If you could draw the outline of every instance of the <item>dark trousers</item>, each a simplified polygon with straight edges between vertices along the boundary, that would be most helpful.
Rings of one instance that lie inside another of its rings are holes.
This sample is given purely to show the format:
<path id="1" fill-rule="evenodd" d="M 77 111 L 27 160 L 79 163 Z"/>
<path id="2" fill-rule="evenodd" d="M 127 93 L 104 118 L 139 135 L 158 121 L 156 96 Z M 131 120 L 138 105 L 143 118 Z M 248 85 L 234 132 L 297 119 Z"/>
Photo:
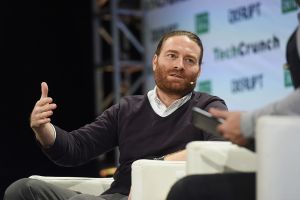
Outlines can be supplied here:
<path id="1" fill-rule="evenodd" d="M 4 200 L 126 200 L 129 198 L 124 195 L 116 193 L 117 194 L 111 194 L 96 196 L 86 194 L 82 194 L 78 192 L 56 186 L 52 184 L 42 181 L 28 178 L 24 178 L 17 181 L 10 185 L 6 190 L 4 196 Z"/>
<path id="2" fill-rule="evenodd" d="M 181 179 L 174 184 L 171 189 L 168 195 L 167 200 L 255 200 L 256 193 L 255 188 L 255 173 L 224 173 L 222 174 L 215 174 L 195 175 L 187 176 Z"/>

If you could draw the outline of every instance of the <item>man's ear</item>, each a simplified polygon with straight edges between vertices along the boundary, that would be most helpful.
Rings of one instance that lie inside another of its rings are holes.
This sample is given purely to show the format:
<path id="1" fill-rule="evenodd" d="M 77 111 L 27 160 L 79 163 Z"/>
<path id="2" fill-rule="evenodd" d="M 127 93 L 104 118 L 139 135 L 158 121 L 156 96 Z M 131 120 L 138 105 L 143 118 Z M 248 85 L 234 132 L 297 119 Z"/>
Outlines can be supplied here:
<path id="1" fill-rule="evenodd" d="M 156 70 L 157 62 L 158 57 L 156 53 L 153 57 L 152 62 L 152 66 L 154 72 Z"/>

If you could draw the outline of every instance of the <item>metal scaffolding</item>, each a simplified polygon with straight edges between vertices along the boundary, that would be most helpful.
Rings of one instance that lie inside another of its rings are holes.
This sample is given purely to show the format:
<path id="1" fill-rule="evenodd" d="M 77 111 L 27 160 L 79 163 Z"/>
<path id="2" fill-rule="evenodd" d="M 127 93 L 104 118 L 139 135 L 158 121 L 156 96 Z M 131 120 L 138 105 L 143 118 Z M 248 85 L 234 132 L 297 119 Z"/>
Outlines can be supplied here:
<path id="1" fill-rule="evenodd" d="M 138 0 L 95 0 L 94 7 L 93 23 L 94 33 L 94 41 L 95 87 L 96 114 L 100 114 L 113 103 L 119 103 L 121 96 L 136 94 L 138 89 L 142 88 L 144 94 L 145 73 L 144 54 L 145 48 L 142 41 L 143 14 L 140 1 Z M 104 77 L 109 74 L 111 76 L 113 87 L 110 85 L 105 85 Z M 111 51 L 109 58 L 103 56 L 107 51 Z M 131 76 L 135 73 L 139 73 L 133 80 Z M 105 95 L 105 89 L 110 88 L 110 92 Z"/>
<path id="2" fill-rule="evenodd" d="M 119 102 L 122 96 L 141 93 L 145 93 L 145 80 L 146 74 L 144 56 L 145 47 L 142 41 L 143 14 L 140 0 L 94 0 L 93 5 L 93 15 L 94 67 L 95 101 L 96 114 L 98 115 L 111 105 Z M 115 164 L 118 165 L 119 152 L 116 148 L 115 155 Z"/>

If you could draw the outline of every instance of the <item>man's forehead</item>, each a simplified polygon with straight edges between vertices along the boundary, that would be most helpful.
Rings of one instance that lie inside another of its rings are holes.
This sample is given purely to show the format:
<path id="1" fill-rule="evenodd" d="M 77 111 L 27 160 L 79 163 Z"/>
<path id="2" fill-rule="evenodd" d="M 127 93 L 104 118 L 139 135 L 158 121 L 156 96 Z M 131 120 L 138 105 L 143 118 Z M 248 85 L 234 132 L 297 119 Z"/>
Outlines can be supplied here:
<path id="1" fill-rule="evenodd" d="M 163 44 L 162 49 L 164 51 L 174 51 L 178 50 L 183 49 L 190 52 L 198 55 L 199 54 L 201 50 L 198 44 L 187 36 L 183 35 L 179 35 L 181 36 L 173 36 L 166 39 Z"/>
<path id="2" fill-rule="evenodd" d="M 187 36 L 185 35 L 175 35 L 170 37 L 166 39 L 165 38 L 164 44 L 169 43 L 177 42 L 181 42 L 192 43 L 198 46 L 197 43 Z"/>

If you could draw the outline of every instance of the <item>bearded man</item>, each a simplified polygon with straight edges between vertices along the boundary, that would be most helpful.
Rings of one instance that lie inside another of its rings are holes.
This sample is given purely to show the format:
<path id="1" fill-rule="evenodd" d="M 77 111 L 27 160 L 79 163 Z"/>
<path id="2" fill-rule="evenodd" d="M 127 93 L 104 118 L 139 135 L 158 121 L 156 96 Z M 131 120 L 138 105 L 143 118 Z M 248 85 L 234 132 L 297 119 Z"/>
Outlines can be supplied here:
<path id="1" fill-rule="evenodd" d="M 227 110 L 225 103 L 221 98 L 203 93 L 193 91 L 201 70 L 201 65 L 203 54 L 203 47 L 200 38 L 193 33 L 186 31 L 174 31 L 164 35 L 159 42 L 153 60 L 153 71 L 156 84 L 155 88 L 144 95 L 126 96 L 118 103 L 106 110 L 91 123 L 71 132 L 67 132 L 60 128 L 50 123 L 50 119 L 56 106 L 48 95 L 48 86 L 44 81 L 41 85 L 41 97 L 37 102 L 31 114 L 30 125 L 43 151 L 55 163 L 64 166 L 74 166 L 82 164 L 118 146 L 120 152 L 119 165 L 114 176 L 114 181 L 109 189 L 99 196 L 94 196 L 82 194 L 39 181 L 26 178 L 19 180 L 9 186 L 5 194 L 4 200 L 35 199 L 71 199 L 124 200 L 128 199 L 131 185 L 131 165 L 136 159 L 184 160 L 186 143 L 197 140 L 223 140 L 216 136 L 198 130 L 192 123 L 192 107 L 198 107 L 207 111 L 212 108 Z"/>

